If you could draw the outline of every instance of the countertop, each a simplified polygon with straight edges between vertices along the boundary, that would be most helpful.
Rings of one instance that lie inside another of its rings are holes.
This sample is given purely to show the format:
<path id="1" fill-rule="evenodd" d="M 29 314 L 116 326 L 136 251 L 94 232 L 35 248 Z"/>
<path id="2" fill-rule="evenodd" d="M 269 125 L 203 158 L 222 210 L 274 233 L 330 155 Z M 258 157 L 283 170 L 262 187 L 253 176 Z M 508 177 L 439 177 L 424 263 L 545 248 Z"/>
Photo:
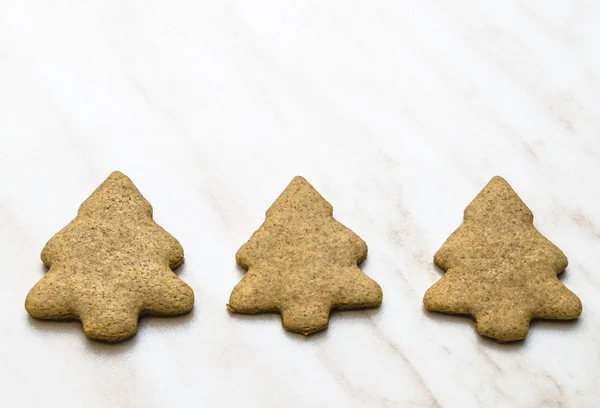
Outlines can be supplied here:
<path id="1" fill-rule="evenodd" d="M 168 407 L 597 407 L 600 403 L 600 206 L 600 1 L 298 1 L 286 0 L 168 1 L 4 1 L 0 9 L 0 408 L 41 407 L 139 408 Z M 195 311 L 180 318 L 143 318 L 135 338 L 113 345 L 87 340 L 79 323 L 42 322 L 29 317 L 23 306 L 26 293 L 46 273 L 38 255 L 49 238 L 75 217 L 78 206 L 115 169 L 128 175 L 154 207 L 155 220 L 183 244 L 187 260 L 177 273 L 196 291 Z M 478 336 L 471 319 L 425 312 L 422 294 L 443 275 L 433 264 L 433 254 L 461 222 L 463 210 L 494 175 L 504 176 L 534 212 L 536 227 L 566 253 L 571 264 L 560 279 L 583 300 L 584 312 L 578 322 L 533 322 L 527 341 L 502 345 Z M 306 337 L 283 331 L 279 315 L 233 316 L 225 309 L 231 290 L 244 274 L 234 261 L 235 252 L 263 222 L 265 211 L 296 174 L 304 176 L 333 204 L 336 218 L 368 242 L 370 253 L 361 269 L 383 287 L 384 299 L 380 309 L 334 313 L 327 331 Z"/>

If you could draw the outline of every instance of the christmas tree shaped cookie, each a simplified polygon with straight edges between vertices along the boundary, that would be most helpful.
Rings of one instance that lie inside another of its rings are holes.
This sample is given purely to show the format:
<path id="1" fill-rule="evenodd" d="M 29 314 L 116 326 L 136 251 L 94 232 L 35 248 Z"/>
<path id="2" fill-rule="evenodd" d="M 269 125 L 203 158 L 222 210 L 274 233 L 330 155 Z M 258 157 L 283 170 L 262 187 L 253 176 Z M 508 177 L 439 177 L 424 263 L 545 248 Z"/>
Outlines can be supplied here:
<path id="1" fill-rule="evenodd" d="M 114 342 L 122 340 L 136 334 L 139 315 L 177 315 L 189 312 L 193 308 L 194 294 L 190 287 L 171 271 L 183 263 L 183 250 L 179 242 L 153 221 L 151 206 L 127 176 L 115 171 L 93 193 L 80 207 L 76 218 L 47 243 L 41 254 L 42 260 L 49 270 L 28 294 L 25 304 L 27 311 L 36 318 L 57 320 L 76 319 L 81 321 L 85 333 L 90 338 Z"/>
<path id="2" fill-rule="evenodd" d="M 331 310 L 366 308 L 380 306 L 382 299 L 382 291 L 379 285 L 363 273 L 357 266 L 367 256 L 367 247 L 364 241 L 351 231 L 333 218 L 333 208 L 304 178 L 296 177 L 269 209 L 264 223 L 238 252 L 236 258 L 239 265 L 248 272 L 234 289 L 227 305 L 230 311 L 250 314 L 268 312 L 280 312 L 284 328 L 293 332 L 308 334 L 322 330 L 327 327 Z"/>
<path id="3" fill-rule="evenodd" d="M 447 313 L 472 315 L 476 321 L 477 331 L 502 343 L 524 339 L 527 335 L 531 318 L 563 320 L 577 319 L 582 311 L 582 305 L 578 297 L 563 285 L 556 276 L 567 268 L 567 259 L 561 250 L 541 235 L 533 225 L 533 214 L 505 180 L 496 176 L 465 210 L 464 222 L 448 239 L 434 257 L 435 264 L 446 271 L 443 277 L 427 291 L 424 297 L 424 304 L 429 310 Z"/>

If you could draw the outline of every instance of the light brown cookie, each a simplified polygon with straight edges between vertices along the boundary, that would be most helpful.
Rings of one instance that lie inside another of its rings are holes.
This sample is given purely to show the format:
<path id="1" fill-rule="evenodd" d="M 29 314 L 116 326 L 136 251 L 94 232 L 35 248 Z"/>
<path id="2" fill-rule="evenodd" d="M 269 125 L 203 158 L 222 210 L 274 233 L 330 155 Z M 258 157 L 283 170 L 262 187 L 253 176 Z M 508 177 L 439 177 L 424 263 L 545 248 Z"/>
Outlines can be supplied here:
<path id="1" fill-rule="evenodd" d="M 80 207 L 76 218 L 47 243 L 41 254 L 42 261 L 50 269 L 28 294 L 25 304 L 26 310 L 35 318 L 57 320 L 76 319 L 82 322 L 84 332 L 89 338 L 114 342 L 128 338 L 136 333 L 139 315 L 157 315 L 164 316 L 188 313 L 193 308 L 194 296 L 192 289 L 171 271 L 183 263 L 183 249 L 178 241 L 152 220 L 152 208 L 128 177 L 119 172 L 113 172 Z"/>
<path id="2" fill-rule="evenodd" d="M 241 247 L 236 256 L 237 263 L 248 272 L 234 289 L 230 297 L 228 308 L 231 312 L 247 313 L 280 312 L 285 329 L 307 335 L 327 328 L 331 310 L 366 308 L 380 306 L 382 299 L 382 291 L 379 285 L 360 271 L 357 265 L 367 256 L 367 244 L 354 233 L 333 218 L 333 208 L 303 177 L 296 177 L 266 213 L 266 220 L 246 244 Z"/>
<path id="3" fill-rule="evenodd" d="M 475 318 L 479 334 L 504 342 L 522 340 L 527 336 L 530 322 L 533 318 L 568 320 L 578 318 L 582 311 L 582 304 L 578 297 L 563 285 L 556 276 L 567 268 L 567 259 L 561 250 L 541 235 L 533 225 L 533 214 L 503 178 L 495 177 L 465 210 L 464 222 L 448 239 L 434 257 L 434 263 L 447 273 L 425 293 L 424 302 L 427 309 L 439 312 L 470 315 Z"/>

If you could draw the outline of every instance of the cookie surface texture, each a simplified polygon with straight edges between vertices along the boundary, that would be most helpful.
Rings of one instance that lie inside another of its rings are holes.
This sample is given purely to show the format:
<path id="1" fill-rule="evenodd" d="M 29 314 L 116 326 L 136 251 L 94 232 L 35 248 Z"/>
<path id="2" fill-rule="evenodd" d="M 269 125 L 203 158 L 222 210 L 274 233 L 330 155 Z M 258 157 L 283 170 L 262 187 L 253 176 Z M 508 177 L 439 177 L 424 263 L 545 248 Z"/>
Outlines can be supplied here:
<path id="1" fill-rule="evenodd" d="M 370 308 L 380 306 L 382 299 L 382 291 L 379 285 L 360 270 L 357 265 L 367 256 L 367 246 L 361 238 L 333 218 L 333 208 L 303 177 L 296 177 L 266 213 L 266 220 L 246 244 L 241 247 L 236 256 L 237 263 L 248 272 L 231 293 L 228 309 L 233 312 L 253 314 L 267 312 L 280 312 L 285 330 L 307 335 L 327 328 L 331 310 Z"/>
<path id="2" fill-rule="evenodd" d="M 183 249 L 178 241 L 152 220 L 152 208 L 128 177 L 118 172 L 113 172 L 80 207 L 76 218 L 52 238 L 43 249 L 41 256 L 43 262 L 49 269 L 45 275 L 30 291 L 25 302 L 26 309 L 32 316 L 40 319 L 63 320 L 80 320 L 86 335 L 93 339 L 116 342 L 136 334 L 139 316 L 144 315 L 164 316 L 185 314 L 193 308 L 194 296 L 192 289 L 174 274 L 173 270 L 183 263 Z"/>
<path id="3" fill-rule="evenodd" d="M 562 284 L 556 276 L 566 269 L 568 262 L 562 251 L 543 236 L 533 225 L 533 214 L 506 181 L 500 177 L 495 177 L 465 210 L 463 223 L 448 239 L 434 257 L 434 263 L 447 273 L 425 293 L 424 304 L 428 310 L 446 313 L 470 315 L 474 317 L 479 334 L 503 342 L 522 340 L 527 336 L 531 319 L 569 320 L 578 318 L 582 311 L 582 304 L 578 297 Z"/>

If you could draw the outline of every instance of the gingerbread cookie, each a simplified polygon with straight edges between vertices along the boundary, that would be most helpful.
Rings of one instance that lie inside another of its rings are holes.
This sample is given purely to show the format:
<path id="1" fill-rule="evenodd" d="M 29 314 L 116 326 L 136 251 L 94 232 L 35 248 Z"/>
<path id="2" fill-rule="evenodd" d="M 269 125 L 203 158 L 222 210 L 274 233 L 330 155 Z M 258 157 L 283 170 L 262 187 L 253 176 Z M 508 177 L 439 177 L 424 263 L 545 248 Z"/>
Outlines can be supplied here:
<path id="1" fill-rule="evenodd" d="M 42 251 L 41 258 L 49 270 L 28 294 L 25 304 L 26 309 L 34 318 L 55 320 L 76 319 L 82 322 L 84 332 L 89 338 L 114 342 L 128 338 L 136 333 L 139 315 L 154 315 L 167 316 L 187 313 L 193 308 L 194 296 L 192 289 L 171 271 L 183 263 L 183 250 L 178 241 L 152 220 L 152 208 L 128 177 L 118 172 L 113 172 L 80 207 L 76 218 L 50 240 Z"/>
<path id="2" fill-rule="evenodd" d="M 578 318 L 582 311 L 582 304 L 578 297 L 562 284 L 556 276 L 566 269 L 568 262 L 562 251 L 539 233 L 533 225 L 533 214 L 503 178 L 495 177 L 465 210 L 464 222 L 448 239 L 434 257 L 434 263 L 446 272 L 442 278 L 427 291 L 424 297 L 424 303 L 428 310 L 446 313 L 472 315 L 476 321 L 477 329 L 480 334 L 502 342 L 522 340 L 527 336 L 530 322 L 532 318 L 567 320 Z"/>
<path id="3" fill-rule="evenodd" d="M 361 272 L 357 265 L 367 256 L 367 244 L 354 233 L 333 218 L 333 208 L 303 177 L 296 177 L 269 209 L 264 223 L 238 252 L 236 258 L 239 265 L 248 272 L 233 290 L 227 307 L 231 312 L 246 313 L 280 312 L 285 329 L 306 335 L 325 329 L 328 325 L 331 310 L 354 309 L 376 307 L 382 302 L 382 290 L 378 284 Z"/>

